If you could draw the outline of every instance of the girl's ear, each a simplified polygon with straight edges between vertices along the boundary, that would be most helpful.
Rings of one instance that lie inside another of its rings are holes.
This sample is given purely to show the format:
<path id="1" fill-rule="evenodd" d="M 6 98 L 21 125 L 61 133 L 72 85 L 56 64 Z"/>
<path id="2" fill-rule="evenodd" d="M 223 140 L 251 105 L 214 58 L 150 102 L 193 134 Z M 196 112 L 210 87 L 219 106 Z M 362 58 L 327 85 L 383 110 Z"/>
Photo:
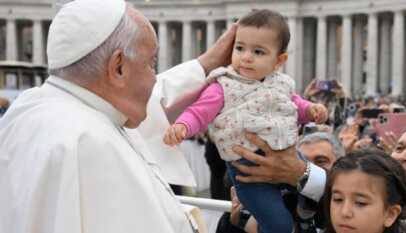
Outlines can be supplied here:
<path id="1" fill-rule="evenodd" d="M 277 61 L 275 65 L 275 69 L 276 67 L 277 69 L 284 65 L 288 58 L 288 53 L 286 52 L 281 54 L 277 57 Z"/>
<path id="2" fill-rule="evenodd" d="M 389 227 L 393 225 L 397 218 L 400 214 L 402 210 L 402 208 L 400 205 L 396 204 L 397 205 L 392 205 L 388 207 L 386 211 L 386 215 L 384 221 L 384 226 L 388 228 Z"/>

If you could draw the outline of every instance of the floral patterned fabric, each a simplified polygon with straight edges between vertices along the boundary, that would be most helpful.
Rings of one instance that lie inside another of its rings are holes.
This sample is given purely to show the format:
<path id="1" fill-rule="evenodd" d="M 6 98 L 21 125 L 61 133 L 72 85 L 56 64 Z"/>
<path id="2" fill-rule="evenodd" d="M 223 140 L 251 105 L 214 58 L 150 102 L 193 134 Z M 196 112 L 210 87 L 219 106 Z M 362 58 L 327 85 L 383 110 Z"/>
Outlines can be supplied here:
<path id="1" fill-rule="evenodd" d="M 291 101 L 291 97 L 294 92 L 294 80 L 287 75 L 277 72 L 268 76 L 262 81 L 250 80 L 239 75 L 230 67 L 226 68 L 222 67 L 215 70 L 209 75 L 209 79 L 216 79 L 221 85 L 224 91 L 224 107 L 209 128 L 209 132 L 211 137 L 216 144 L 222 159 L 229 161 L 241 159 L 241 157 L 232 151 L 232 146 L 238 144 L 254 151 L 258 149 L 255 145 L 251 144 L 245 137 L 244 130 L 255 132 L 271 146 L 275 150 L 282 150 L 294 145 L 297 140 L 298 135 L 297 118 L 297 106 Z"/>

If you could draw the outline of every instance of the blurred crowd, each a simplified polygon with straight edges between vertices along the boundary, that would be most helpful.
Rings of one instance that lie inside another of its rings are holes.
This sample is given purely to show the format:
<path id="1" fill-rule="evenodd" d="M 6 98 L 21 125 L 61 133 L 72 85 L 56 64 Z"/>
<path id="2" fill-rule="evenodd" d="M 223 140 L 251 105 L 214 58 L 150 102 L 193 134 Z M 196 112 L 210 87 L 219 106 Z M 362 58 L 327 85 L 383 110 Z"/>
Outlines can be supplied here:
<path id="1" fill-rule="evenodd" d="M 334 134 L 340 141 L 344 147 L 347 153 L 360 148 L 373 146 L 383 150 L 388 153 L 392 152 L 395 146 L 396 142 L 400 137 L 406 127 L 405 99 L 400 97 L 395 98 L 390 96 L 366 96 L 363 98 L 351 98 L 344 92 L 341 84 L 337 81 L 329 81 L 335 84 L 330 85 L 331 89 L 327 88 L 320 88 L 319 81 L 315 78 L 306 88 L 304 94 L 305 98 L 315 102 L 323 103 L 329 109 L 329 118 L 325 125 L 316 125 L 312 124 L 302 126 L 303 134 L 319 131 L 324 131 Z"/>

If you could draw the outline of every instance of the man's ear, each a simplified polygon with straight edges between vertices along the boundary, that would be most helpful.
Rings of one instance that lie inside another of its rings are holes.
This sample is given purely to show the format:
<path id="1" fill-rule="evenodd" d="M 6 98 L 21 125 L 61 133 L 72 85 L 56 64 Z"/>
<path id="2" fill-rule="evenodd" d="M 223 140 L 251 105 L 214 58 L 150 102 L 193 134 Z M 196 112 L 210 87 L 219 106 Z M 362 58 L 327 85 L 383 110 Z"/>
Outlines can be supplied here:
<path id="1" fill-rule="evenodd" d="M 107 64 L 107 77 L 109 82 L 114 86 L 121 87 L 125 86 L 124 71 L 124 66 L 125 64 L 123 51 L 119 49 L 116 49 L 110 57 Z"/>
<path id="2" fill-rule="evenodd" d="M 288 58 L 288 54 L 289 53 L 285 52 L 281 54 L 280 54 L 277 58 L 276 68 L 279 68 L 283 66 L 286 62 Z"/>

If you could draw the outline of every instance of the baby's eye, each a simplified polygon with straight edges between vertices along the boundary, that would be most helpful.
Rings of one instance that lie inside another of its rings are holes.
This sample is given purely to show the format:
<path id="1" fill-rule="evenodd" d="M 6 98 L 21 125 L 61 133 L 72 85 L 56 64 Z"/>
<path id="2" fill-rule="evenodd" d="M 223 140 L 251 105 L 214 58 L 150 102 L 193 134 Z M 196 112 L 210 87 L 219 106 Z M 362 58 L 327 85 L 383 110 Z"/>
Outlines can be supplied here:
<path id="1" fill-rule="evenodd" d="M 243 47 L 239 45 L 236 45 L 235 48 L 235 50 L 239 51 L 243 51 Z"/>
<path id="2" fill-rule="evenodd" d="M 255 55 L 260 55 L 260 56 L 265 54 L 266 53 L 262 50 L 257 49 L 255 50 L 254 51 Z"/>

